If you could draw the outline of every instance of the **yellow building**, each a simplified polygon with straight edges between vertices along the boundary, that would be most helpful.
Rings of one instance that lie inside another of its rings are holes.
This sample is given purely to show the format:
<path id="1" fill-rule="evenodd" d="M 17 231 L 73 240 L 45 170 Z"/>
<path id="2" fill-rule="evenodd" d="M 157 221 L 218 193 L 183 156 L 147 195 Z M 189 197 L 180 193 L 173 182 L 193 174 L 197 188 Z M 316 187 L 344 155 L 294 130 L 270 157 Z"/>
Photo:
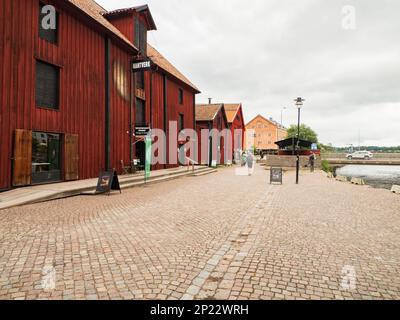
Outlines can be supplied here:
<path id="1" fill-rule="evenodd" d="M 268 119 L 260 115 L 258 115 L 246 125 L 246 148 L 251 149 L 255 147 L 258 150 L 277 150 L 278 146 L 274 143 L 287 138 L 287 130 L 282 126 L 271 118 Z"/>

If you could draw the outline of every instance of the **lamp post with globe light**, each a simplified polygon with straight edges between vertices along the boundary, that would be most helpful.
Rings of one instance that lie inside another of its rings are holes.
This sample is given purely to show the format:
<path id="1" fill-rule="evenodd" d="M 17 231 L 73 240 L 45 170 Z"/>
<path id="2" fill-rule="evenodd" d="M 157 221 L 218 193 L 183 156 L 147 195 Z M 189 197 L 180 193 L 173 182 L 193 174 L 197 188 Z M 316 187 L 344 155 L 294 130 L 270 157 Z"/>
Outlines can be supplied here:
<path id="1" fill-rule="evenodd" d="M 300 123 L 301 109 L 303 105 L 304 99 L 300 97 L 298 97 L 298 98 L 294 100 L 297 108 L 298 110 L 298 128 L 296 148 L 297 150 L 296 171 L 296 184 L 299 184 L 299 180 L 300 162 Z"/>

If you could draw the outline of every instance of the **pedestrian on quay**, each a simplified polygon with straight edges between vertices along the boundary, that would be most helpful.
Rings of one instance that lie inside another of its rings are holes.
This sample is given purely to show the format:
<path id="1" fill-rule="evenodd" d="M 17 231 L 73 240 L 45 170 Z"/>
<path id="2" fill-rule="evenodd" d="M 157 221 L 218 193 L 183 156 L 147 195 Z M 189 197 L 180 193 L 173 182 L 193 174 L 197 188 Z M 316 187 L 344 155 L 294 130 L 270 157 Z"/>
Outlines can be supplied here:
<path id="1" fill-rule="evenodd" d="M 254 157 L 252 153 L 252 152 L 249 151 L 247 156 L 247 160 L 248 174 L 250 176 L 252 175 L 254 163 Z"/>
<path id="2" fill-rule="evenodd" d="M 309 164 L 311 173 L 312 172 L 314 172 L 315 168 L 315 163 L 316 157 L 313 151 L 309 158 Z"/>

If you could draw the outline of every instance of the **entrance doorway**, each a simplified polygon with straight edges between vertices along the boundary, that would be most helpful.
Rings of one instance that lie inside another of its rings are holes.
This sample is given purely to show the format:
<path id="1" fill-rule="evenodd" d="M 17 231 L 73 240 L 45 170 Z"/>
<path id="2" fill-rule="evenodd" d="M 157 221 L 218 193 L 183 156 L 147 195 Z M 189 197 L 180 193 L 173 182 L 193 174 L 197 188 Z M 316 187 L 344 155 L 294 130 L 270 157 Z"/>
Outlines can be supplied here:
<path id="1" fill-rule="evenodd" d="M 145 166 L 146 156 L 145 143 L 144 141 L 140 141 L 136 143 L 136 160 L 137 158 L 140 162 L 137 167 L 138 167 L 139 170 L 144 170 Z"/>
<path id="2" fill-rule="evenodd" d="M 32 132 L 32 184 L 38 184 L 52 182 L 57 182 L 62 180 L 61 175 L 61 151 L 60 134 L 47 133 L 41 132 Z"/>

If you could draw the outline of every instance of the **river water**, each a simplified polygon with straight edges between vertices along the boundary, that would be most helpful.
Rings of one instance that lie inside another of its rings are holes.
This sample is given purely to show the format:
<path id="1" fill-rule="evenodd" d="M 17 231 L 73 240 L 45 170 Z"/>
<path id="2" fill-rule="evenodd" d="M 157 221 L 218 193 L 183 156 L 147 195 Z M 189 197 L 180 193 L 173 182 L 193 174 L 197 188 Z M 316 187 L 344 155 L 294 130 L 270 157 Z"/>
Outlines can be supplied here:
<path id="1" fill-rule="evenodd" d="M 349 177 L 363 178 L 367 184 L 377 188 L 383 188 L 390 189 L 394 185 L 400 185 L 400 166 L 386 166 L 364 165 L 347 165 L 343 167 L 336 170 L 336 174 L 344 176 Z"/>

